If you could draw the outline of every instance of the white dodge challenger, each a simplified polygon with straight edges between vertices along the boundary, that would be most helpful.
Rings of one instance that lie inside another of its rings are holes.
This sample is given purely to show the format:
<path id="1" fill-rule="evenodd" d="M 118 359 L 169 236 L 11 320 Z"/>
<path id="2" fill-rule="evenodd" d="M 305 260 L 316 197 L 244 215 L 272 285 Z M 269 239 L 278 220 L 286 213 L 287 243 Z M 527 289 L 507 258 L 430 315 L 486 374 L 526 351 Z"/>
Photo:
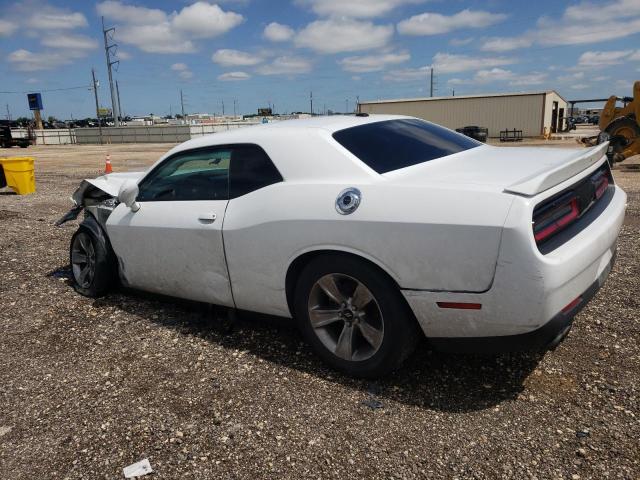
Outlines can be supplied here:
<path id="1" fill-rule="evenodd" d="M 145 172 L 111 174 L 83 181 L 73 197 L 76 206 L 57 223 L 73 219 L 85 208 L 85 218 L 71 240 L 70 259 L 77 291 L 88 296 L 101 296 L 118 281 L 132 288 L 239 309 L 295 318 L 305 339 L 328 364 L 354 376 L 376 377 L 395 369 L 411 351 L 422 331 L 435 348 L 474 353 L 553 348 L 567 334 L 575 315 L 601 287 L 611 268 L 626 207 L 626 194 L 615 184 L 605 155 L 607 144 L 588 149 L 502 148 L 489 146 L 437 125 L 408 116 L 323 116 L 258 126 L 192 139 L 172 149 Z"/>

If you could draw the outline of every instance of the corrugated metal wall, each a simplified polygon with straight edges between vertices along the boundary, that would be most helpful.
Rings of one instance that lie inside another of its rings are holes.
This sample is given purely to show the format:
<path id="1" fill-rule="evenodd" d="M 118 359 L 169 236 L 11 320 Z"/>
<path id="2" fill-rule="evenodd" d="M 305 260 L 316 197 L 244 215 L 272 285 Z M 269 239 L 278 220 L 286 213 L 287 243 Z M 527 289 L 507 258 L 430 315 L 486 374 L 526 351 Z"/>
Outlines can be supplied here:
<path id="1" fill-rule="evenodd" d="M 466 98 L 462 97 L 458 98 L 454 97 L 443 99 L 390 102 L 386 103 L 362 103 L 359 108 L 362 113 L 400 114 L 413 116 L 434 122 L 453 129 L 473 125 L 489 128 L 489 136 L 498 138 L 501 130 L 512 129 L 522 130 L 524 136 L 538 136 L 542 134 L 543 122 L 543 106 L 545 94 L 540 94 Z"/>

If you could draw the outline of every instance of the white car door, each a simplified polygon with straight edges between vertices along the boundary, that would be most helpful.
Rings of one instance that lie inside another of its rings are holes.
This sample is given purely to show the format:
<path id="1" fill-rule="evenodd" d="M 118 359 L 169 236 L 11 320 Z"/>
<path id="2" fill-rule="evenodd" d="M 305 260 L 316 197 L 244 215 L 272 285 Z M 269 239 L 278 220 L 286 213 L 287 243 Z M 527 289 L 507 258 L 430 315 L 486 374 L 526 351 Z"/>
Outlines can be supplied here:
<path id="1" fill-rule="evenodd" d="M 118 205 L 107 221 L 108 236 L 118 257 L 121 271 L 127 283 L 135 288 L 182 298 L 228 306 L 234 306 L 223 246 L 222 227 L 229 196 L 229 169 L 231 154 L 231 148 L 211 147 L 180 152 L 168 158 L 140 181 L 137 200 L 141 207 L 136 213 L 122 203 Z"/>

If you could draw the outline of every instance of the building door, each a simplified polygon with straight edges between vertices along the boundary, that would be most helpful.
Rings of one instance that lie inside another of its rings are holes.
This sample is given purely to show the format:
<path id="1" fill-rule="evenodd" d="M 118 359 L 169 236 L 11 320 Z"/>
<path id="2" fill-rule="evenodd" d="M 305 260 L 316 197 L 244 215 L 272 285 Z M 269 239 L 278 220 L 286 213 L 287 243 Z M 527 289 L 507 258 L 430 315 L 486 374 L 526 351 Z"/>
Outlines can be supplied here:
<path id="1" fill-rule="evenodd" d="M 551 127 L 551 133 L 555 133 L 557 132 L 558 118 L 558 102 L 553 102 L 552 106 Z"/>
<path id="2" fill-rule="evenodd" d="M 559 109 L 558 120 L 558 128 L 561 132 L 562 131 L 566 130 L 564 123 L 565 119 L 564 117 L 565 111 L 564 107 Z"/>

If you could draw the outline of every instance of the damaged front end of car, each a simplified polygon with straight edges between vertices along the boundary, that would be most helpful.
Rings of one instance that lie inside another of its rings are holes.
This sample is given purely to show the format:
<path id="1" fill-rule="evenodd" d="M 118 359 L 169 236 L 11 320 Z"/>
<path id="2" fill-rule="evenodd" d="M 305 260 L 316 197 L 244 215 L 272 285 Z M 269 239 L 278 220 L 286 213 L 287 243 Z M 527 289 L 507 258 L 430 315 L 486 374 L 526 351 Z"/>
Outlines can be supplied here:
<path id="1" fill-rule="evenodd" d="M 74 206 L 54 224 L 60 226 L 69 221 L 77 219 L 83 209 L 94 217 L 101 227 L 105 229 L 106 221 L 119 202 L 117 198 L 120 187 L 128 180 L 138 181 L 145 172 L 125 172 L 123 173 L 114 173 L 98 177 L 94 179 L 84 179 L 71 197 Z"/>

